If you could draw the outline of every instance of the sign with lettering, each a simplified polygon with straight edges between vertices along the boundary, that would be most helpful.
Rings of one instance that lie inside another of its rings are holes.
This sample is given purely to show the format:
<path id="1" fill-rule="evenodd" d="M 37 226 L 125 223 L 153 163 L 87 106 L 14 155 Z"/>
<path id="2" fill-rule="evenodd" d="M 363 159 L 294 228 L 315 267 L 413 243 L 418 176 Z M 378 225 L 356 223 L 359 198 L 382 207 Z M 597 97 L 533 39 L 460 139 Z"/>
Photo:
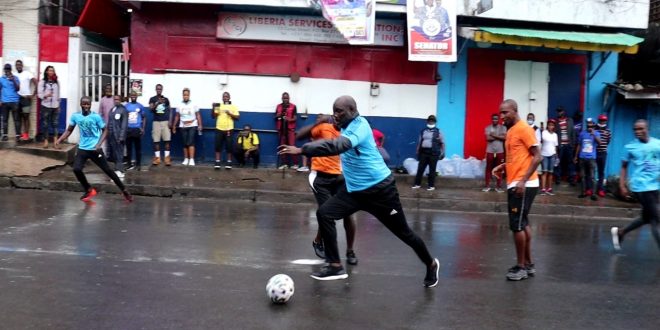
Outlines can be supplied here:
<path id="1" fill-rule="evenodd" d="M 315 43 L 346 44 L 349 42 L 333 26 L 333 24 L 322 17 L 297 15 L 258 14 L 244 13 L 221 13 L 218 18 L 216 37 L 222 39 L 257 40 Z M 405 28 L 403 22 L 399 20 L 386 20 L 376 19 L 374 29 L 374 46 L 403 46 Z"/>
<path id="2" fill-rule="evenodd" d="M 407 2 L 408 35 L 409 45 L 408 59 L 412 61 L 455 62 L 457 58 L 456 42 L 457 38 L 456 23 L 456 0 L 446 0 L 442 1 L 432 0 L 425 0 L 421 1 L 411 1 Z"/>

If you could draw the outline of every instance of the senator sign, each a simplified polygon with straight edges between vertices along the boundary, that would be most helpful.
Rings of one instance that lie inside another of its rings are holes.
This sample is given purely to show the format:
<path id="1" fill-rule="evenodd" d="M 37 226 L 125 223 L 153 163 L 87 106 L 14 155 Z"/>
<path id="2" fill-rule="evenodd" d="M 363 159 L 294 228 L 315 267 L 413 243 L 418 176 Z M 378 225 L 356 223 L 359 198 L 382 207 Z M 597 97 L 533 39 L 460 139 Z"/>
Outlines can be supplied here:
<path id="1" fill-rule="evenodd" d="M 224 39 L 280 41 L 314 43 L 347 44 L 347 39 L 333 27 L 332 23 L 321 17 L 296 15 L 256 14 L 246 13 L 220 13 L 218 19 L 216 38 Z M 375 24 L 374 45 L 379 46 L 403 46 L 405 29 L 403 22 L 399 20 L 383 20 L 377 19 Z"/>

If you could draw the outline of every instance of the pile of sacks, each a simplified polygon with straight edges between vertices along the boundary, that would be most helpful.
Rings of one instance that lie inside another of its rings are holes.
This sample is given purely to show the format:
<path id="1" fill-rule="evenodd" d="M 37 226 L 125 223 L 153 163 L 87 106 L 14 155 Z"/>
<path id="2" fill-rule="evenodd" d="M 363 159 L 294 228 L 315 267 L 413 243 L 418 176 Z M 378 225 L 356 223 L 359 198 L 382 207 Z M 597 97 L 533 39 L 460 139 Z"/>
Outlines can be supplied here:
<path id="1" fill-rule="evenodd" d="M 436 171 L 439 176 L 472 179 L 479 178 L 483 178 L 486 165 L 486 160 L 479 160 L 473 157 L 464 159 L 457 155 L 452 155 L 452 157 L 438 161 Z M 417 173 L 418 161 L 413 158 L 407 158 L 403 163 L 404 167 L 410 175 L 416 175 Z M 424 175 L 428 175 L 428 166 L 424 173 Z"/>

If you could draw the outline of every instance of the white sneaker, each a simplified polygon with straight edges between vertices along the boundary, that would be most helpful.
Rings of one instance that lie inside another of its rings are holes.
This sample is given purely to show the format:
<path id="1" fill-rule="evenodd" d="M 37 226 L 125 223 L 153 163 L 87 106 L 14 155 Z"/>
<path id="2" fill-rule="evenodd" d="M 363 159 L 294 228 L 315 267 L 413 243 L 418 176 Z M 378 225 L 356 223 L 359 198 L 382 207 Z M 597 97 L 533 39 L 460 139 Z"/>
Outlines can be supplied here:
<path id="1" fill-rule="evenodd" d="M 493 189 L 489 187 L 485 187 L 487 188 L 483 188 L 482 191 L 483 192 L 489 192 Z"/>
<path id="2" fill-rule="evenodd" d="M 125 177 L 124 173 L 123 173 L 120 171 L 115 171 L 115 174 L 121 179 L 123 179 Z"/>
<path id="3" fill-rule="evenodd" d="M 190 159 L 189 158 L 185 158 L 183 162 L 182 161 L 182 165 L 186 166 L 190 165 L 189 164 Z"/>
<path id="4" fill-rule="evenodd" d="M 291 169 L 297 170 L 299 167 L 298 165 L 295 165 L 291 166 Z"/>
<path id="5" fill-rule="evenodd" d="M 288 168 L 288 166 L 286 165 L 282 165 L 278 167 L 279 170 L 283 170 Z"/>
<path id="6" fill-rule="evenodd" d="M 308 172 L 311 170 L 306 166 L 304 166 L 299 168 L 296 170 L 299 172 Z"/>
<path id="7" fill-rule="evenodd" d="M 428 186 L 427 191 L 434 191 L 435 189 L 435 187 L 429 187 Z"/>
<path id="8" fill-rule="evenodd" d="M 412 189 L 418 189 L 422 186 L 418 185 L 415 185 L 410 188 Z"/>
<path id="9" fill-rule="evenodd" d="M 611 232 L 613 245 L 615 250 L 618 251 L 622 250 L 621 249 L 618 232 L 619 232 L 619 228 L 617 227 L 611 227 Z"/>
<path id="10" fill-rule="evenodd" d="M 195 162 L 194 159 L 189 159 L 188 166 L 195 166 Z"/>
<path id="11" fill-rule="evenodd" d="M 498 193 L 502 193 L 505 191 L 499 188 L 495 188 L 495 191 Z"/>

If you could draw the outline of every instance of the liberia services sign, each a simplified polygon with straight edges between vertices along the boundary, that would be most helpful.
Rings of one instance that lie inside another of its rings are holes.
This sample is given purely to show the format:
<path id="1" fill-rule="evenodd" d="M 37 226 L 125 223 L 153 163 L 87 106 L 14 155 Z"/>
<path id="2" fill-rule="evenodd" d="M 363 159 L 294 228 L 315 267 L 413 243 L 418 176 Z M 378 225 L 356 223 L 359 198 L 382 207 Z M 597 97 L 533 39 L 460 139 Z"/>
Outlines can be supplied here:
<path id="1" fill-rule="evenodd" d="M 349 44 L 344 37 L 333 25 L 323 17 L 295 15 L 259 14 L 243 13 L 219 13 L 216 37 L 222 39 L 280 41 L 312 43 Z M 378 19 L 374 27 L 374 46 L 403 46 L 405 28 L 403 22 L 399 20 L 382 20 Z"/>
<path id="2" fill-rule="evenodd" d="M 455 62 L 457 58 L 456 42 L 457 38 L 456 23 L 456 0 L 445 0 L 441 1 L 431 0 L 408 0 L 407 5 L 408 35 L 409 44 L 408 55 L 408 60 L 413 61 Z"/>

